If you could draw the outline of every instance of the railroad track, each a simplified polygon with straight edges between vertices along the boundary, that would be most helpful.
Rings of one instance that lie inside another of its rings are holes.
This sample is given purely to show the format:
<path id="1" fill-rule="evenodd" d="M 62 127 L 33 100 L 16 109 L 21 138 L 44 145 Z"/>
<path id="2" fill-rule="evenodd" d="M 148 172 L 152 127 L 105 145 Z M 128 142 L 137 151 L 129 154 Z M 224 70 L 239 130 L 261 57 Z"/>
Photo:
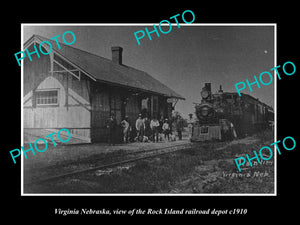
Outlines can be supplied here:
<path id="1" fill-rule="evenodd" d="M 161 148 L 154 149 L 148 150 L 144 150 L 133 152 L 128 153 L 122 158 L 126 157 L 131 156 L 131 158 L 114 162 L 85 169 L 70 172 L 58 175 L 51 176 L 43 179 L 26 183 L 26 185 L 33 184 L 39 184 L 51 181 L 62 178 L 70 177 L 76 175 L 91 172 L 98 170 L 102 170 L 104 169 L 111 168 L 130 163 L 145 159 L 152 158 L 166 154 L 169 154 L 178 151 L 191 148 L 192 144 L 190 143 L 188 143 L 183 144 Z"/>

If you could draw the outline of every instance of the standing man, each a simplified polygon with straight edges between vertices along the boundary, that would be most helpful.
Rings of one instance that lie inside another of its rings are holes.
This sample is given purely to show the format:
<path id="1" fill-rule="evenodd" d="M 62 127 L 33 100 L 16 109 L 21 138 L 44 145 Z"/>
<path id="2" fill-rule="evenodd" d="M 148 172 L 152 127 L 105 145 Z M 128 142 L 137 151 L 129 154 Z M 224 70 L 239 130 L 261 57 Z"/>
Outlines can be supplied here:
<path id="1" fill-rule="evenodd" d="M 150 121 L 147 116 L 143 119 L 144 123 L 144 136 L 146 136 L 149 140 L 151 135 Z"/>
<path id="2" fill-rule="evenodd" d="M 232 122 L 228 122 L 230 123 L 231 136 L 231 140 L 233 140 L 235 138 L 237 138 L 237 136 L 234 126 Z"/>
<path id="3" fill-rule="evenodd" d="M 116 141 L 117 124 L 117 122 L 115 118 L 114 113 L 111 113 L 111 115 L 107 123 L 108 133 L 109 131 L 109 137 L 108 142 L 110 145 L 114 145 Z"/>
<path id="4" fill-rule="evenodd" d="M 128 143 L 129 139 L 129 130 L 130 128 L 129 119 L 127 115 L 123 121 L 122 119 L 121 125 L 123 129 L 123 141 L 124 143 Z"/>
<path id="5" fill-rule="evenodd" d="M 193 117 L 193 114 L 191 113 L 187 115 L 189 115 L 189 119 L 188 117 L 187 121 L 189 133 L 189 139 L 193 138 L 192 137 L 193 127 L 193 125 L 195 121 Z"/>
<path id="6" fill-rule="evenodd" d="M 136 119 L 136 124 L 137 138 L 138 141 L 142 141 L 143 139 L 144 134 L 144 130 L 145 126 L 144 121 L 141 116 L 141 114 L 139 114 L 139 116 L 137 120 Z"/>
<path id="7" fill-rule="evenodd" d="M 183 125 L 183 121 L 180 115 L 177 115 L 176 122 L 176 130 L 178 135 L 178 139 L 181 140 L 182 140 L 182 133 Z"/>
<path id="8" fill-rule="evenodd" d="M 159 140 L 158 134 L 159 132 L 159 124 L 160 126 L 159 122 L 155 116 L 151 121 L 150 123 L 150 127 L 152 131 L 152 141 L 154 142 L 158 142 Z"/>
<path id="9" fill-rule="evenodd" d="M 165 141 L 167 138 L 169 142 L 170 127 L 169 122 L 168 124 L 168 119 L 166 118 L 164 123 L 163 124 L 162 128 L 164 135 Z"/>

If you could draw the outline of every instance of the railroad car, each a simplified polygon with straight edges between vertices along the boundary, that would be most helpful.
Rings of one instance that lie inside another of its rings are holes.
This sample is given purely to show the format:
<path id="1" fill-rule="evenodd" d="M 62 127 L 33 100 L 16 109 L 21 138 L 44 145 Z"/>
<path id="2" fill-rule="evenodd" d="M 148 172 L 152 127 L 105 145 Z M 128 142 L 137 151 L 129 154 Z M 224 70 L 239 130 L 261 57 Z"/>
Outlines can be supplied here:
<path id="1" fill-rule="evenodd" d="M 241 97 L 235 92 L 223 92 L 222 87 L 214 94 L 211 91 L 211 83 L 205 83 L 205 85 L 202 89 L 201 94 L 202 99 L 200 103 L 195 103 L 195 113 L 197 118 L 193 126 L 191 138 L 191 141 L 199 141 L 222 140 L 230 140 L 235 138 L 244 137 L 248 135 L 253 134 L 259 130 L 269 128 L 272 126 L 274 119 L 274 113 L 273 108 L 253 97 L 247 94 L 241 94 Z"/>

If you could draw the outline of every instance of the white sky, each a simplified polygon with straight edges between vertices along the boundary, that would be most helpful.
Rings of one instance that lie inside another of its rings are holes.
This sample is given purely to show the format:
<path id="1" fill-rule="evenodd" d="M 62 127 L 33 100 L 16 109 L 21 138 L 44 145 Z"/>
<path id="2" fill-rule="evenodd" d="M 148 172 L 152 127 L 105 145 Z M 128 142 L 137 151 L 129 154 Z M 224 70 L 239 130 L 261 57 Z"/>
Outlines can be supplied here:
<path id="1" fill-rule="evenodd" d="M 66 31 L 72 31 L 76 36 L 76 41 L 72 46 L 101 56 L 107 58 L 111 59 L 111 46 L 121 46 L 123 49 L 123 64 L 142 70 L 159 80 L 187 99 L 184 101 L 179 101 L 175 108 L 186 118 L 188 113 L 194 112 L 194 107 L 193 102 L 201 102 L 200 91 L 206 82 L 212 82 L 212 91 L 216 92 L 221 84 L 224 92 L 237 92 L 233 84 L 249 79 L 250 83 L 254 81 L 254 74 L 258 78 L 260 73 L 264 71 L 268 71 L 274 66 L 274 26 L 270 25 L 266 26 L 201 26 L 201 24 L 190 26 L 184 26 L 184 24 L 179 28 L 174 24 L 170 33 L 166 34 L 160 34 L 158 38 L 155 33 L 151 34 L 152 40 L 149 40 L 147 36 L 140 40 L 141 45 L 138 45 L 133 32 L 144 29 L 146 25 L 140 26 L 47 26 L 40 24 L 37 26 L 24 26 L 24 41 L 36 34 L 49 38 L 62 34 Z M 248 89 L 243 90 L 243 93 L 251 94 L 252 96 L 273 107 L 274 105 L 274 81 L 268 86 L 261 85 L 260 90 L 254 85 L 252 94 Z M 150 26 L 147 26 L 150 31 L 154 28 Z"/>

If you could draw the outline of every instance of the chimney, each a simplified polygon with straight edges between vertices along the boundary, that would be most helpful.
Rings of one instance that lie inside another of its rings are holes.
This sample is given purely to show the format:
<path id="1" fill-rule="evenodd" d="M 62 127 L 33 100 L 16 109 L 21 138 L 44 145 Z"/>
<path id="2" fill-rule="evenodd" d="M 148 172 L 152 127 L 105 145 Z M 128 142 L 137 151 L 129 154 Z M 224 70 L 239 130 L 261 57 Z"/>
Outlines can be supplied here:
<path id="1" fill-rule="evenodd" d="M 123 51 L 122 47 L 116 46 L 112 47 L 111 46 L 112 54 L 112 60 L 113 62 L 121 65 L 122 63 L 122 51 Z"/>

